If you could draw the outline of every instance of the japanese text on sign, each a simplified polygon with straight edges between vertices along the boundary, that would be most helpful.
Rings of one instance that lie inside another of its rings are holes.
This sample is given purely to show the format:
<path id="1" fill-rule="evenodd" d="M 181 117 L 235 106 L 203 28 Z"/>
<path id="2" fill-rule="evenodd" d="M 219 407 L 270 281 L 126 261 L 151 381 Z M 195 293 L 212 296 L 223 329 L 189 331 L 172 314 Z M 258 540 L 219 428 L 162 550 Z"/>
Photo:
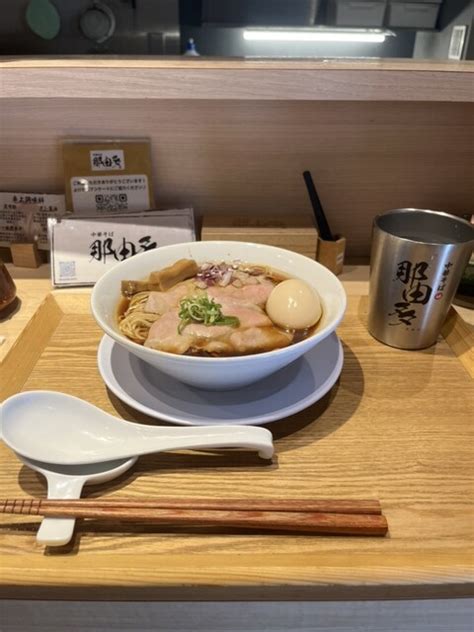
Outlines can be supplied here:
<path id="1" fill-rule="evenodd" d="M 89 246 L 90 258 L 105 264 L 111 259 L 118 262 L 128 258 L 140 252 L 144 252 L 153 249 L 157 247 L 157 242 L 151 240 L 151 235 L 145 235 L 133 241 L 123 236 L 118 239 L 114 237 L 114 233 L 92 233 L 91 237 L 98 236 Z"/>
<path id="2" fill-rule="evenodd" d="M 39 248 L 44 249 L 49 248 L 47 229 L 48 217 L 60 218 L 66 215 L 64 195 L 1 192 L 0 197 L 0 245 L 8 245 L 12 243 L 36 241 Z"/>
<path id="3" fill-rule="evenodd" d="M 95 150 L 90 152 L 90 163 L 92 172 L 93 171 L 125 170 L 125 165 L 124 154 L 123 150 L 115 149 L 113 150 Z"/>
<path id="4" fill-rule="evenodd" d="M 146 210 L 149 205 L 149 196 L 148 177 L 142 174 L 132 175 L 108 175 L 81 177 L 75 177 L 71 179 L 71 193 L 74 203 L 74 209 L 79 212 L 92 212 L 107 213 L 114 212 Z"/>
<path id="5" fill-rule="evenodd" d="M 417 317 L 417 305 L 423 306 L 428 303 L 433 294 L 433 288 L 428 282 L 429 278 L 427 274 L 429 265 L 426 261 L 422 261 L 414 263 L 406 260 L 397 263 L 396 280 L 400 282 L 405 286 L 401 294 L 401 300 L 394 303 L 393 311 L 388 314 L 394 318 L 396 322 L 389 322 L 389 325 L 400 325 L 411 326 Z M 438 300 L 442 297 L 451 268 L 453 264 L 449 262 L 444 265 L 439 283 L 435 285 L 436 291 L 433 299 Z"/>

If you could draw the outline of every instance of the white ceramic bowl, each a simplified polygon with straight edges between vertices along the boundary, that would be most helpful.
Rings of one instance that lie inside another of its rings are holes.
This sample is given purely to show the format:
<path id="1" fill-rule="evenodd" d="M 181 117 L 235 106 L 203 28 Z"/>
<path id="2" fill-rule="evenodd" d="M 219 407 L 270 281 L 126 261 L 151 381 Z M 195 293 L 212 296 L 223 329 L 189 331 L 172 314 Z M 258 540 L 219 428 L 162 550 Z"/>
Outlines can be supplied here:
<path id="1" fill-rule="evenodd" d="M 334 274 L 320 264 L 305 256 L 275 247 L 251 243 L 226 241 L 202 241 L 165 246 L 135 256 L 118 264 L 102 276 L 93 289 L 91 302 L 92 312 L 97 322 L 104 332 L 131 353 L 178 380 L 200 388 L 215 390 L 230 390 L 252 383 L 282 368 L 298 358 L 334 331 L 344 315 L 346 304 L 346 295 L 341 283 Z M 199 263 L 210 261 L 230 261 L 237 260 L 257 264 L 266 264 L 291 276 L 305 281 L 315 288 L 320 296 L 323 309 L 322 319 L 315 333 L 306 339 L 284 348 L 262 353 L 243 356 L 215 358 L 179 355 L 147 348 L 131 341 L 121 334 L 117 326 L 116 315 L 120 294 L 121 281 L 127 279 L 137 280 L 146 278 L 151 271 L 161 269 L 181 258 L 193 258 Z"/>

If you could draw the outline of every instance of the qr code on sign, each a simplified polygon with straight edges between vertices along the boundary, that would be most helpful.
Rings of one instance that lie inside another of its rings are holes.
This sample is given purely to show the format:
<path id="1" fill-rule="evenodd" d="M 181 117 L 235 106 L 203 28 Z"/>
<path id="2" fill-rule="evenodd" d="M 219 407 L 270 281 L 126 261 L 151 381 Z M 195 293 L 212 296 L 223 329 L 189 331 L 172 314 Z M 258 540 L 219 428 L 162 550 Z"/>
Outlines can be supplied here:
<path id="1" fill-rule="evenodd" d="M 128 210 L 128 199 L 127 194 L 121 193 L 123 194 L 99 194 L 95 195 L 96 210 L 100 211 L 107 211 Z"/>
<path id="2" fill-rule="evenodd" d="M 60 279 L 72 279 L 76 277 L 76 261 L 59 261 L 59 271 Z"/>

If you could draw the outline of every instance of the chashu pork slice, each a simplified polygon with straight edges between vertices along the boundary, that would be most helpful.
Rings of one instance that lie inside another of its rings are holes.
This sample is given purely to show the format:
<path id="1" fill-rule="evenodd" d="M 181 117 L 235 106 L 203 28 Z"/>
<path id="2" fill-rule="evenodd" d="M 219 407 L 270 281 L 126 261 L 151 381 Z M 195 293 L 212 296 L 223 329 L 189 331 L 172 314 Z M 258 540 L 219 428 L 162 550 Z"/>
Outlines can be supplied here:
<path id="1" fill-rule="evenodd" d="M 264 306 L 270 293 L 274 286 L 271 282 L 264 282 L 257 285 L 251 285 L 238 288 L 231 286 L 222 287 L 218 286 L 210 286 L 206 291 L 209 297 L 214 299 L 217 303 L 222 304 L 229 301 L 243 303 L 249 305 Z M 165 291 L 151 291 L 143 311 L 150 313 L 163 314 L 172 308 L 177 307 L 183 298 L 195 294 L 205 293 L 196 287 L 194 281 L 184 281 Z"/>
<path id="2" fill-rule="evenodd" d="M 262 307 L 264 307 L 269 296 L 275 285 L 270 281 L 265 280 L 255 285 L 246 285 L 240 288 L 229 285 L 222 287 L 217 285 L 207 288 L 207 292 L 209 296 L 219 303 L 225 299 L 230 299 L 248 304 L 253 304 Z"/>
<path id="3" fill-rule="evenodd" d="M 178 284 L 169 290 L 165 291 L 152 291 L 149 295 L 143 311 L 150 313 L 163 314 L 173 308 L 177 307 L 183 298 L 188 295 L 192 295 L 196 290 L 194 283 L 189 281 L 186 281 Z"/>
<path id="4" fill-rule="evenodd" d="M 171 309 L 159 318 L 150 328 L 148 336 L 144 346 L 159 350 L 179 354 L 183 354 L 192 349 L 198 348 L 207 352 L 206 346 L 213 342 L 219 342 L 224 338 L 228 337 L 232 330 L 231 326 L 207 326 L 196 323 L 191 323 L 185 327 L 180 334 L 178 330 L 180 324 L 180 320 L 177 309 Z M 214 352 L 227 352 L 228 346 L 211 345 L 214 347 Z"/>
<path id="5" fill-rule="evenodd" d="M 231 335 L 229 342 L 236 354 L 246 354 L 259 353 L 285 347 L 291 344 L 293 337 L 293 333 L 281 331 L 272 325 L 267 327 L 251 327 L 246 329 L 234 331 Z"/>
<path id="6" fill-rule="evenodd" d="M 221 302 L 223 315 L 236 316 L 239 320 L 240 326 L 236 328 L 225 325 L 218 325 L 208 326 L 197 323 L 189 323 L 179 334 L 178 330 L 180 323 L 178 308 L 171 308 L 152 324 L 149 331 L 145 346 L 164 351 L 180 354 L 184 354 L 190 349 L 194 350 L 198 349 L 210 353 L 235 353 L 235 349 L 227 342 L 231 333 L 240 329 L 267 327 L 271 325 L 271 321 L 261 309 L 254 305 L 247 305 L 227 299 Z"/>

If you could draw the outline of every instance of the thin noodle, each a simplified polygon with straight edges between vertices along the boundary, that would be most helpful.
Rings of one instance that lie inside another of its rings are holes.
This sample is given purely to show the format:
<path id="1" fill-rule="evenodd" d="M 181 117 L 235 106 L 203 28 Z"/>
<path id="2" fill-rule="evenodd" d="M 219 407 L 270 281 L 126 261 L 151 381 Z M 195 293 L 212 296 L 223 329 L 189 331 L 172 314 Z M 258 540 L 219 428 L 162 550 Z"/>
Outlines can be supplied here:
<path id="1" fill-rule="evenodd" d="M 144 312 L 144 307 L 148 299 L 150 292 L 139 292 L 131 298 L 128 308 L 119 321 L 119 328 L 122 333 L 133 341 L 143 345 L 148 335 L 149 330 L 152 324 L 159 318 L 159 314 Z"/>
<path id="2" fill-rule="evenodd" d="M 128 314 L 140 308 L 143 309 L 149 297 L 150 293 L 149 291 L 144 291 L 142 292 L 138 292 L 137 294 L 133 295 L 130 301 L 129 305 L 125 314 Z"/>

